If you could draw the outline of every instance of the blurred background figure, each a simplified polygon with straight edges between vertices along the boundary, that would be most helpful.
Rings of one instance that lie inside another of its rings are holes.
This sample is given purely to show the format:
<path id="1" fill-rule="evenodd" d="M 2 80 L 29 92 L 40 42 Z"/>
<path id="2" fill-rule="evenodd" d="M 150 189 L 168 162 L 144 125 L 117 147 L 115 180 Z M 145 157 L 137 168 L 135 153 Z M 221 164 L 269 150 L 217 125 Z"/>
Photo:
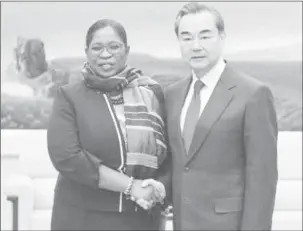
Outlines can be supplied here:
<path id="1" fill-rule="evenodd" d="M 34 128 L 35 129 L 43 128 L 47 125 L 49 116 L 51 111 L 52 100 L 59 86 L 65 85 L 69 83 L 70 74 L 68 70 L 63 68 L 54 68 L 51 64 L 47 62 L 44 43 L 40 38 L 25 38 L 19 35 L 16 46 L 13 50 L 15 59 L 6 75 L 2 76 L 1 93 L 1 127 L 7 127 L 19 129 L 21 128 L 30 129 Z"/>
<path id="2" fill-rule="evenodd" d="M 34 92 L 34 95 L 48 97 L 53 97 L 57 88 L 68 83 L 69 81 L 69 73 L 64 70 L 57 70 L 50 67 L 47 62 L 46 57 L 44 45 L 43 41 L 37 38 L 24 38 L 20 36 L 17 39 L 17 45 L 14 50 L 16 62 L 17 77 L 20 83 L 24 84 L 32 88 Z"/>

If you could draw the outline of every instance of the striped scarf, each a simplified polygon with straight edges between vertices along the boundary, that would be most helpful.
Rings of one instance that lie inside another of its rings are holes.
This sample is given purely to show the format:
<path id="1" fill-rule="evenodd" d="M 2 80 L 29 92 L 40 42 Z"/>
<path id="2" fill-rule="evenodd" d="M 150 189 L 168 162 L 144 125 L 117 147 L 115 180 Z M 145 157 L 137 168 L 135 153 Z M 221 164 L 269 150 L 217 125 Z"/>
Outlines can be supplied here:
<path id="1" fill-rule="evenodd" d="M 125 127 L 119 129 L 121 138 L 124 138 L 122 143 L 123 147 L 124 163 L 124 172 L 128 175 L 140 179 L 152 178 L 156 176 L 157 171 L 167 156 L 167 148 L 166 144 L 163 106 L 163 95 L 160 85 L 149 77 L 145 76 L 137 69 L 127 66 L 122 72 L 115 76 L 105 79 L 98 77 L 86 64 L 82 71 L 86 84 L 90 87 L 96 89 L 105 93 L 113 105 L 123 105 L 125 122 Z M 116 118 L 122 117 L 116 114 Z M 122 131 L 126 131 L 124 136 Z M 117 111 L 112 110 L 114 114 Z"/>

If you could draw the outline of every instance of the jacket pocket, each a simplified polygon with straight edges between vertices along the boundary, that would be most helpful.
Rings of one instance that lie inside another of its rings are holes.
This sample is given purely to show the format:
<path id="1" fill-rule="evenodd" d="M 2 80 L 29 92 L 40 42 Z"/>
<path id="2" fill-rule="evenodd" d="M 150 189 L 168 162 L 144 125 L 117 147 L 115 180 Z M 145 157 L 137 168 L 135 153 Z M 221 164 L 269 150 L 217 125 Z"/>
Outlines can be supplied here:
<path id="1" fill-rule="evenodd" d="M 243 198 L 241 197 L 237 197 L 233 198 L 225 198 L 215 199 L 214 204 L 214 209 L 216 213 L 224 213 L 237 212 L 242 211 L 243 205 Z"/>

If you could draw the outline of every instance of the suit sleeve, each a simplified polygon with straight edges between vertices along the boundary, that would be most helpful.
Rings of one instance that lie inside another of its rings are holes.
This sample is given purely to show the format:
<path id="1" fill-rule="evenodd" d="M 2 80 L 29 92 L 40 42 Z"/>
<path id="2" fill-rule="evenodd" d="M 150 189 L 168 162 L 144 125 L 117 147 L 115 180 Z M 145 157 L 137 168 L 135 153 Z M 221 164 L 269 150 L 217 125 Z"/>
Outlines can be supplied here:
<path id="1" fill-rule="evenodd" d="M 55 168 L 64 176 L 72 180 L 94 188 L 98 188 L 99 178 L 99 168 L 101 161 L 94 155 L 81 148 L 78 138 L 78 130 L 75 118 L 76 117 L 74 109 L 71 102 L 67 98 L 63 88 L 60 87 L 57 92 L 56 98 L 54 99 L 52 116 L 51 114 L 47 135 L 48 150 L 50 158 Z"/>
<path id="2" fill-rule="evenodd" d="M 276 114 L 274 106 L 274 100 L 271 92 L 267 87 L 263 86 L 257 90 L 248 103 L 246 108 L 244 126 L 244 134 L 245 156 L 246 165 L 245 174 L 245 185 L 244 204 L 241 230 L 269 230 L 271 229 L 275 198 L 278 175 L 277 166 L 277 141 L 278 131 Z"/>

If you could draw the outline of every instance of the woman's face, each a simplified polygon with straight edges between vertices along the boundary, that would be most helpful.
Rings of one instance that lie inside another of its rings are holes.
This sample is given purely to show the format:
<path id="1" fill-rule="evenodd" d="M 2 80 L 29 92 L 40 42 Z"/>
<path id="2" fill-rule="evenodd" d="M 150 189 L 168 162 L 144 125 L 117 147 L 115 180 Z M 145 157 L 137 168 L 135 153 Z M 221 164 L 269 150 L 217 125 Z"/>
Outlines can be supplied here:
<path id="1" fill-rule="evenodd" d="M 129 47 L 126 46 L 120 36 L 116 33 L 114 29 L 110 27 L 106 27 L 98 30 L 94 33 L 92 40 L 89 45 L 86 49 L 87 60 L 96 72 L 103 77 L 107 78 L 117 74 L 124 69 L 129 51 Z"/>

